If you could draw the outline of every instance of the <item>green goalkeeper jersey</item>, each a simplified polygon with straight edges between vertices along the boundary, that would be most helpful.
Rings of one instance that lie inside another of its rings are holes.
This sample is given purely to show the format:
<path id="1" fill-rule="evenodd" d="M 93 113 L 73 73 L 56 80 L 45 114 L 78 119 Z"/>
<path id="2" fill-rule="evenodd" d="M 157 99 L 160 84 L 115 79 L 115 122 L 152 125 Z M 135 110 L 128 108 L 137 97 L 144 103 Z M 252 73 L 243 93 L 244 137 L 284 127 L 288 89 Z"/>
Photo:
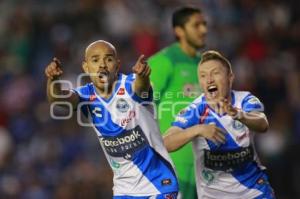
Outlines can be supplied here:
<path id="1" fill-rule="evenodd" d="M 189 56 L 181 50 L 179 43 L 175 43 L 163 49 L 149 58 L 148 62 L 151 68 L 151 75 L 150 77 L 154 93 L 154 98 L 157 103 L 157 116 L 161 132 L 164 134 L 167 129 L 171 127 L 171 123 L 175 120 L 176 115 L 184 108 L 188 105 L 197 97 L 202 93 L 198 82 L 197 67 L 200 60 L 200 54 L 197 54 L 194 58 Z M 175 164 L 179 162 L 189 163 L 193 164 L 193 156 L 191 142 L 179 150 L 170 154 Z"/>

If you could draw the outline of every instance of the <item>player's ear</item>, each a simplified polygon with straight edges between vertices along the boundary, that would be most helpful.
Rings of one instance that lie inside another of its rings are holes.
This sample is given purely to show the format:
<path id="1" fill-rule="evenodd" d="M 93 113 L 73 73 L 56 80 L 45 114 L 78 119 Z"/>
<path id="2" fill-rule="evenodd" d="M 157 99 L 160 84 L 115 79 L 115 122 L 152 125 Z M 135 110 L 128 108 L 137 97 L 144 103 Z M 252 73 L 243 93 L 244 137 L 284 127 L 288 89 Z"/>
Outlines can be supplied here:
<path id="1" fill-rule="evenodd" d="M 235 77 L 233 73 L 229 73 L 229 78 L 230 86 L 232 86 L 233 82 Z"/>
<path id="2" fill-rule="evenodd" d="M 183 37 L 184 33 L 184 31 L 182 27 L 178 26 L 177 25 L 174 29 L 174 32 L 177 38 L 179 39 Z"/>
<path id="3" fill-rule="evenodd" d="M 120 59 L 117 59 L 117 71 L 119 71 L 121 63 Z"/>
<path id="4" fill-rule="evenodd" d="M 82 68 L 85 73 L 88 73 L 88 70 L 87 63 L 88 62 L 84 61 L 82 63 Z"/>

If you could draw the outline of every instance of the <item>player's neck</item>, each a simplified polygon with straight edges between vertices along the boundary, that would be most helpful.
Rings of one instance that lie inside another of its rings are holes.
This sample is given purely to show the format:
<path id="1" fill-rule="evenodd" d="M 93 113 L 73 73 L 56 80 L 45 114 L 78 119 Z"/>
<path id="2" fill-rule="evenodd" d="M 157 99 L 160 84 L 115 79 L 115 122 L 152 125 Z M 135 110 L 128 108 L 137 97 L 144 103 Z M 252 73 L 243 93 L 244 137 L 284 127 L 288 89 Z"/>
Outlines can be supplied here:
<path id="1" fill-rule="evenodd" d="M 224 98 L 228 99 L 228 102 L 232 103 L 232 101 L 231 92 L 229 92 L 227 96 L 223 97 L 219 97 L 215 99 L 210 99 L 206 97 L 206 100 L 208 104 L 215 104 L 221 101 L 221 99 L 225 99 Z"/>
<path id="2" fill-rule="evenodd" d="M 96 90 L 98 94 L 99 95 L 103 98 L 108 99 L 110 98 L 113 92 L 112 92 L 114 89 L 116 84 L 116 80 L 113 84 L 106 86 L 103 88 L 98 88 L 97 86 Z"/>
<path id="3" fill-rule="evenodd" d="M 184 53 L 191 57 L 195 57 L 197 52 L 197 49 L 190 45 L 185 41 L 180 41 L 179 44 L 181 48 Z"/>

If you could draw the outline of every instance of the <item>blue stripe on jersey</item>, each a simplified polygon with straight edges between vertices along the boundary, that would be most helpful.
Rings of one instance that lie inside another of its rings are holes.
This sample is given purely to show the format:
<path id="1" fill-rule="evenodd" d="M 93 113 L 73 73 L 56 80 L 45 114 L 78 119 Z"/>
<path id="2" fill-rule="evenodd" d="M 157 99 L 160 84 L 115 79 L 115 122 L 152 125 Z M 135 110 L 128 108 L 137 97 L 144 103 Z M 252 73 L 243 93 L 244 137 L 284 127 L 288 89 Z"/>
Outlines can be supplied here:
<path id="1" fill-rule="evenodd" d="M 130 96 L 131 96 L 133 100 L 139 103 L 146 102 L 151 102 L 153 99 L 153 91 L 151 86 L 150 89 L 148 93 L 148 94 L 149 95 L 144 98 L 142 98 L 135 93 L 132 88 L 133 82 L 135 79 L 134 74 L 129 74 L 131 75 L 128 75 L 125 82 L 125 86 L 126 90 Z"/>
<path id="2" fill-rule="evenodd" d="M 79 102 L 85 102 L 89 101 L 89 98 L 91 94 L 92 88 L 92 83 L 89 83 L 83 86 L 81 86 L 75 89 L 70 89 L 73 91 L 78 94 L 79 98 Z M 82 113 L 83 113 L 86 118 L 88 118 L 88 105 L 82 105 L 80 109 Z M 77 110 L 77 106 L 76 109 L 74 110 Z"/>
<path id="3" fill-rule="evenodd" d="M 258 98 L 251 94 L 248 94 L 243 100 L 241 106 L 244 112 L 245 110 L 245 112 L 258 111 L 262 112 L 264 111 L 264 107 L 262 103 L 258 100 Z"/>
<path id="4" fill-rule="evenodd" d="M 186 108 L 180 111 L 178 115 L 176 117 L 175 121 L 170 124 L 173 126 L 175 126 L 184 129 L 191 127 L 198 124 L 200 120 L 203 115 L 206 108 L 206 104 L 202 103 L 193 103 Z"/>
<path id="5" fill-rule="evenodd" d="M 171 164 L 160 155 L 152 148 L 150 147 L 146 147 L 146 148 L 135 153 L 135 154 L 132 160 L 135 165 L 140 169 L 143 174 L 161 193 L 165 193 L 174 192 L 178 191 L 178 186 L 175 173 Z"/>
<path id="6" fill-rule="evenodd" d="M 100 99 L 95 99 L 95 101 L 90 105 L 89 106 L 90 115 L 92 116 L 92 121 L 96 129 L 104 136 L 115 136 L 121 133 L 124 129 L 117 124 L 112 121 L 111 115 L 109 111 L 100 103 L 102 102 L 98 100 Z"/>
<path id="7" fill-rule="evenodd" d="M 210 148 L 210 150 L 214 151 L 215 150 L 225 150 L 223 151 L 230 150 L 240 148 L 240 147 L 234 140 L 228 132 L 220 122 L 210 113 L 209 114 L 204 120 L 204 124 L 209 124 L 213 123 L 218 127 L 222 129 L 225 133 L 225 137 L 226 141 L 225 144 L 216 145 L 211 141 L 207 139 L 206 140 Z M 211 112 L 211 109 L 210 110 Z"/>
<path id="8" fill-rule="evenodd" d="M 261 198 L 270 199 L 275 198 L 273 193 L 273 189 L 271 187 L 269 183 L 268 178 L 264 171 L 259 168 L 256 162 L 253 162 L 249 163 L 243 167 L 234 171 L 231 173 L 239 182 L 245 186 L 250 189 L 256 189 L 264 193 L 256 198 Z"/>

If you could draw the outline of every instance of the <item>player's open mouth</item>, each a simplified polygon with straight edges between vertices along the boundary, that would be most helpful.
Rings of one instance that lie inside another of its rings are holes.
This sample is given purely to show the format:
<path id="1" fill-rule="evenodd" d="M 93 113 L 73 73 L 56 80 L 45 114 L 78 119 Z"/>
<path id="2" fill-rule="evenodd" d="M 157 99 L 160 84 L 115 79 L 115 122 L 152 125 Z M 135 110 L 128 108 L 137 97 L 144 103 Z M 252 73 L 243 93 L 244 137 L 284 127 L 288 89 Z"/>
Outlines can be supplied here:
<path id="1" fill-rule="evenodd" d="M 98 74 L 100 75 L 98 76 L 101 82 L 103 83 L 107 82 L 108 78 L 108 72 L 104 71 L 102 71 Z"/>
<path id="2" fill-rule="evenodd" d="M 210 96 L 210 98 L 216 98 L 218 93 L 218 89 L 216 85 L 210 85 L 212 86 L 208 86 L 207 89 L 208 93 Z"/>

